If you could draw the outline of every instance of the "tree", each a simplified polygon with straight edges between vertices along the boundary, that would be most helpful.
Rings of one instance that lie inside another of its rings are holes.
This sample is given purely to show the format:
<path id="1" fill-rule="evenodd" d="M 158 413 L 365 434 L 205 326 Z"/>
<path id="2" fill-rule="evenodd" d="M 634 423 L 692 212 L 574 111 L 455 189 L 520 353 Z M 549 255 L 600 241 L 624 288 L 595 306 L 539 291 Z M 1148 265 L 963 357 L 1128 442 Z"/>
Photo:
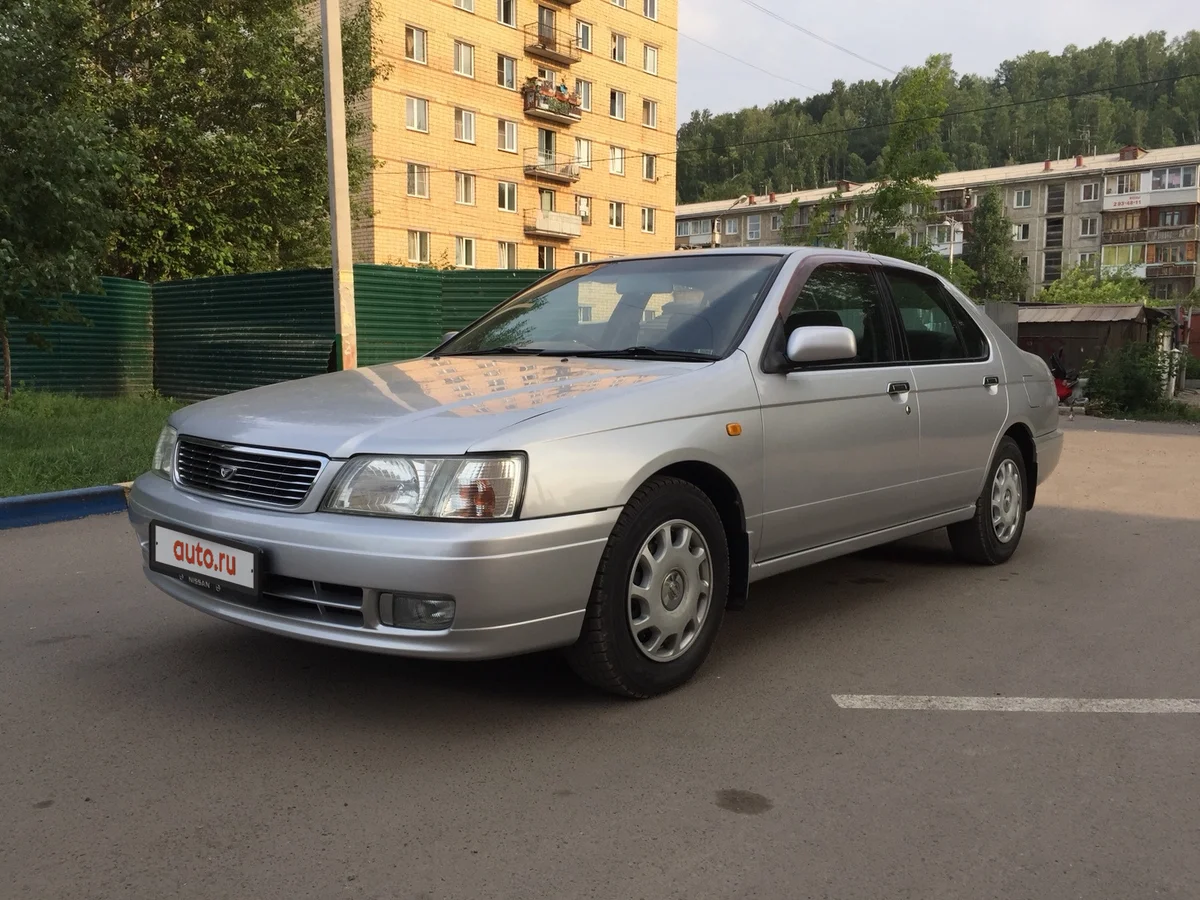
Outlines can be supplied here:
<path id="1" fill-rule="evenodd" d="M 1012 250 L 1012 224 L 1005 214 L 1003 201 L 998 191 L 990 190 L 981 198 L 975 208 L 963 253 L 963 261 L 973 269 L 978 279 L 974 293 L 976 299 L 987 301 L 1015 301 L 1023 295 L 1027 281 L 1026 273 L 1021 267 Z"/>
<path id="2" fill-rule="evenodd" d="M 3 397 L 8 400 L 13 392 L 9 324 L 13 319 L 43 325 L 62 319 L 78 319 L 78 311 L 60 296 L 93 288 L 113 218 L 108 203 L 125 158 L 113 147 L 113 137 L 97 95 L 95 73 L 82 54 L 82 43 L 97 33 L 87 0 L 4 0 L 0 5 L 0 71 L 8 74 L 0 78 L 0 352 L 3 358 Z"/>
<path id="3" fill-rule="evenodd" d="M 93 58 L 106 79 L 116 129 L 125 150 L 140 162 L 135 175 L 126 181 L 117 203 L 123 215 L 106 264 L 107 273 L 151 281 L 329 264 L 326 146 L 321 45 L 316 23 L 298 0 L 227 0 L 215 7 L 211 0 L 177 0 L 144 10 L 145 4 L 118 1 L 102 4 L 105 25 L 113 33 L 97 44 Z M 372 61 L 370 33 L 374 8 L 367 3 L 342 26 L 352 189 L 360 185 L 372 162 L 360 140 L 370 123 L 358 101 L 381 72 Z"/>
<path id="4" fill-rule="evenodd" d="M 1144 304 L 1148 302 L 1149 295 L 1144 281 L 1134 276 L 1126 268 L 1108 273 L 1102 273 L 1091 267 L 1077 267 L 1064 272 L 1061 278 L 1047 286 L 1035 297 L 1039 302 L 1071 305 L 1088 304 Z"/>

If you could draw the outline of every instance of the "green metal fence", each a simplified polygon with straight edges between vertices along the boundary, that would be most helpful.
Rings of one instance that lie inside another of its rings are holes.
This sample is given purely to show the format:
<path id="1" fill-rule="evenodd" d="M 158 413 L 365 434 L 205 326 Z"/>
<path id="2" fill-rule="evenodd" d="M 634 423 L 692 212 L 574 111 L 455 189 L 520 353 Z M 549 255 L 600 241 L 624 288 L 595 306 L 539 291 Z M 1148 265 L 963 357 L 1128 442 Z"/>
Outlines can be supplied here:
<path id="1" fill-rule="evenodd" d="M 72 298 L 90 326 L 56 326 L 41 330 L 52 346 L 47 352 L 22 340 L 29 329 L 17 323 L 13 336 L 15 380 L 35 389 L 98 395 L 133 393 L 155 388 L 162 394 L 184 400 L 197 400 L 328 371 L 332 361 L 334 330 L 332 273 L 328 268 L 160 283 L 154 286 L 120 279 L 104 279 L 105 295 Z M 541 271 L 437 270 L 361 264 L 354 266 L 359 365 L 374 365 L 418 356 L 436 347 L 445 331 L 458 330 L 547 273 Z"/>
<path id="2" fill-rule="evenodd" d="M 148 392 L 153 386 L 152 348 L 153 340 L 151 323 L 152 295 L 150 286 L 142 282 L 113 278 L 102 278 L 103 294 L 74 295 L 70 301 L 84 318 L 87 324 L 56 324 L 46 327 L 10 321 L 10 345 L 12 350 L 14 383 L 32 389 L 95 396 L 107 396 Z M 49 349 L 44 349 L 29 342 L 31 333 L 48 341 Z"/>
<path id="3" fill-rule="evenodd" d="M 210 278 L 154 285 L 154 383 L 161 394 L 185 400 L 197 400 L 278 382 L 327 372 L 334 336 L 331 269 L 317 269 Z"/>

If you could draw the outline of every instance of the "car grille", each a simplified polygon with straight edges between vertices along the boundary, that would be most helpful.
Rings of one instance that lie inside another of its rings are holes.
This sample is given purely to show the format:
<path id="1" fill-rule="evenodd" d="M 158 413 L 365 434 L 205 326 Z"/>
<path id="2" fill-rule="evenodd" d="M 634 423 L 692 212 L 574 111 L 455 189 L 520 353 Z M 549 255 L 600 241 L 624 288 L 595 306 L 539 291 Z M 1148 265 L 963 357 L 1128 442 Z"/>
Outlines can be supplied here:
<path id="1" fill-rule="evenodd" d="M 305 501 L 323 467 L 325 459 L 318 457 L 255 448 L 239 447 L 182 438 L 178 445 L 175 463 L 177 480 L 181 485 L 237 500 L 282 507 L 297 507 Z"/>

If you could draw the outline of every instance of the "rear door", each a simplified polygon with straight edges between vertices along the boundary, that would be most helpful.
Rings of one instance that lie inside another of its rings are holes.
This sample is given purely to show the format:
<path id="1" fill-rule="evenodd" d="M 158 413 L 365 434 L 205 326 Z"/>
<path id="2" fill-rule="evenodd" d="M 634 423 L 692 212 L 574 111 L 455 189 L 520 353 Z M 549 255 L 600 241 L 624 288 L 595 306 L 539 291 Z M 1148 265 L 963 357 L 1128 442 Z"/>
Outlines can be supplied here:
<path id="1" fill-rule="evenodd" d="M 924 272 L 897 267 L 883 267 L 883 274 L 898 318 L 905 357 L 913 372 L 915 393 L 920 412 L 921 518 L 971 505 L 976 500 L 997 439 L 1008 417 L 1008 394 L 1005 370 L 999 352 L 991 346 L 982 329 L 937 278 Z"/>
<path id="2" fill-rule="evenodd" d="M 785 296 L 770 354 L 779 359 L 786 336 L 792 329 L 818 325 L 849 326 L 858 340 L 858 357 L 848 363 L 756 372 L 764 426 L 764 514 L 758 560 L 767 561 L 878 530 L 910 520 L 919 473 L 919 415 L 910 395 L 911 369 L 898 359 L 893 321 L 873 265 L 840 261 L 817 264 L 804 282 Z"/>

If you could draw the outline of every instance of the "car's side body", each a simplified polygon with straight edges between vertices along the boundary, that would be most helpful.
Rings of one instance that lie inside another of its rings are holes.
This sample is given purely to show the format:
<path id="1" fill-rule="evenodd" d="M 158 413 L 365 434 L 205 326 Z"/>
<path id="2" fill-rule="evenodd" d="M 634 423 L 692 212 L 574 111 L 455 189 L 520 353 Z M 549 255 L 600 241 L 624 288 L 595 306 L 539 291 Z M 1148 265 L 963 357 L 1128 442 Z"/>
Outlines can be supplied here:
<path id="1" fill-rule="evenodd" d="M 768 248 L 718 252 L 777 256 L 777 271 L 732 353 L 714 362 L 594 361 L 531 364 L 524 408 L 434 402 L 417 384 L 435 362 L 427 359 L 273 387 L 184 409 L 171 420 L 181 435 L 240 446 L 279 448 L 321 454 L 328 461 L 304 504 L 287 511 L 235 504 L 150 473 L 137 480 L 130 498 L 130 517 L 147 556 L 150 521 L 167 521 L 262 548 L 275 580 L 261 603 L 218 596 L 148 568 L 150 581 L 185 603 L 227 620 L 306 639 L 406 655 L 484 658 L 571 644 L 579 637 L 590 592 L 609 536 L 631 497 L 655 475 L 671 474 L 696 484 L 717 506 L 730 542 L 732 603 L 742 599 L 750 582 L 832 556 L 971 518 L 998 443 L 1008 434 L 1021 446 L 1029 476 L 1026 504 L 1058 461 L 1061 443 L 1053 382 L 1045 362 L 1019 350 L 977 307 L 939 280 L 986 339 L 985 358 L 947 363 L 913 362 L 899 353 L 883 364 L 798 367 L 780 365 L 776 350 L 790 303 L 821 266 L 861 267 L 877 285 L 884 308 L 891 309 L 884 269 L 932 274 L 908 264 L 845 251 Z M 348 516 L 322 511 L 321 499 L 356 453 L 524 453 L 528 471 L 518 518 L 494 522 L 436 522 Z M 417 632 L 385 626 L 377 612 L 381 591 L 400 589 L 457 597 L 458 617 L 444 632 Z M 333 583 L 362 593 L 351 620 L 321 601 L 321 586 Z M 904 347 L 898 317 L 890 320 L 892 350 Z M 322 423 L 324 409 L 341 428 Z"/>

